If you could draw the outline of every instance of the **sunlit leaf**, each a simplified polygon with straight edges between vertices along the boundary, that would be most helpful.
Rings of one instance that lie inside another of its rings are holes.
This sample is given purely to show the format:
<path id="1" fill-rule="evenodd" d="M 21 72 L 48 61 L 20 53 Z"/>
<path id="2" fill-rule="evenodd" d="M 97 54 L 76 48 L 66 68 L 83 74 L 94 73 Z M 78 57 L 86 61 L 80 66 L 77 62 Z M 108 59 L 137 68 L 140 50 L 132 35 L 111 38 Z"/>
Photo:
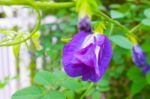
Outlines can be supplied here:
<path id="1" fill-rule="evenodd" d="M 113 35 L 115 36 L 110 36 L 110 40 L 117 45 L 123 48 L 127 49 L 131 49 L 132 48 L 132 44 L 131 43 L 128 39 L 123 36 L 119 35 Z"/>
<path id="2" fill-rule="evenodd" d="M 18 91 L 14 94 L 13 93 L 12 99 L 40 99 L 43 94 L 42 90 L 36 86 L 32 86 L 30 87 L 29 87 L 22 89 Z"/>
<path id="3" fill-rule="evenodd" d="M 13 48 L 14 55 L 17 57 L 19 56 L 20 48 L 21 45 L 19 43 L 18 45 L 14 45 Z"/>
<path id="4" fill-rule="evenodd" d="M 64 95 L 61 93 L 57 91 L 51 91 L 47 94 L 46 95 L 46 96 L 41 99 L 66 99 Z"/>
<path id="5" fill-rule="evenodd" d="M 144 25 L 149 26 L 150 26 L 150 18 L 145 18 L 147 19 L 143 19 L 142 22 Z"/>
<path id="6" fill-rule="evenodd" d="M 144 10 L 144 15 L 148 18 L 150 18 L 150 8 L 148 8 Z"/>
<path id="7" fill-rule="evenodd" d="M 46 86 L 50 85 L 53 81 L 53 76 L 50 72 L 46 71 L 41 71 L 37 73 L 34 79 L 35 83 L 48 87 Z"/>
<path id="8" fill-rule="evenodd" d="M 101 99 L 101 95 L 100 92 L 97 91 L 92 94 L 92 99 Z"/>
<path id="9" fill-rule="evenodd" d="M 112 10 L 110 12 L 110 16 L 115 19 L 116 19 L 124 17 L 124 14 L 118 11 Z"/>
<path id="10" fill-rule="evenodd" d="M 146 76 L 146 81 L 147 79 L 148 84 L 150 84 L 150 72 L 148 72 Z"/>
<path id="11" fill-rule="evenodd" d="M 131 91 L 132 95 L 134 95 L 142 91 L 142 90 L 146 85 L 146 81 L 144 80 L 140 80 L 142 81 L 132 83 L 131 87 Z"/>

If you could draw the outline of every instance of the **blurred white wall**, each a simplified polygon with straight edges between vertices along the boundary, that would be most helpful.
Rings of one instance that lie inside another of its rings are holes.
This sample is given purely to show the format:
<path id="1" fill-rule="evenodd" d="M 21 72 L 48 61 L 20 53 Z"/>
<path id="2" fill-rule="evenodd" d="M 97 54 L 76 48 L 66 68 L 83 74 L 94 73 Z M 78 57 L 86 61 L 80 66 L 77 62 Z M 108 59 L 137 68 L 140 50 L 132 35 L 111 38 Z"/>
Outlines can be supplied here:
<path id="1" fill-rule="evenodd" d="M 17 76 L 16 62 L 15 57 L 13 53 L 13 48 L 11 47 L 0 47 L 0 82 L 3 82 L 6 77 L 10 77 L 9 78 L 8 82 L 4 88 L 0 89 L 0 99 L 11 99 L 12 94 L 17 90 L 21 88 L 23 88 L 30 85 L 30 81 L 29 76 L 30 72 L 29 72 L 28 68 L 30 61 L 30 56 L 28 52 L 27 53 L 27 48 L 24 46 L 22 46 L 20 52 L 20 65 L 19 63 L 20 69 L 20 76 L 18 79 L 12 78 L 16 76 Z M 5 13 L 6 17 L 4 18 L 0 18 L 0 29 L 10 29 L 15 26 L 19 27 L 19 31 L 27 31 L 32 28 L 34 27 L 36 20 L 36 14 L 31 12 L 33 11 L 33 10 L 26 8 L 19 7 L 13 6 L 11 7 L 4 6 L 0 7 L 0 13 Z M 0 40 L 3 36 L 4 35 L 0 35 Z"/>
<path id="2" fill-rule="evenodd" d="M 13 53 L 13 47 L 0 47 L 0 81 L 1 83 L 4 79 L 4 78 L 9 76 L 11 79 L 9 80 L 7 85 L 3 88 L 1 89 L 0 87 L 0 99 L 11 99 L 12 94 L 18 90 L 19 89 L 26 87 L 30 85 L 30 81 L 29 74 L 30 74 L 29 67 L 28 68 L 30 61 L 30 54 L 28 53 L 28 49 L 23 45 L 21 46 L 20 55 L 20 65 L 19 63 L 20 71 L 20 77 L 17 79 L 11 78 L 14 77 L 17 75 L 16 62 L 15 57 Z M 19 31 L 21 32 L 23 31 L 27 32 L 31 29 L 33 29 L 36 23 L 36 15 L 34 11 L 28 8 L 26 8 L 15 6 L 7 7 L 9 6 L 3 6 L 1 7 L 0 8 L 0 13 L 5 13 L 6 15 L 6 17 L 4 18 L 0 18 L 0 30 L 3 29 L 10 29 L 15 26 L 19 27 Z M 59 20 L 55 19 L 57 18 L 53 16 L 47 16 L 42 20 L 42 24 L 51 23 L 52 23 Z M 36 67 L 38 70 L 42 68 L 42 59 L 41 57 L 36 60 Z M 58 40 L 54 37 L 52 38 L 53 42 L 54 43 Z M 3 36 L 0 32 L 0 40 Z"/>
<path id="3" fill-rule="evenodd" d="M 16 76 L 16 71 L 15 58 L 12 51 L 12 47 L 4 47 L 0 48 L 0 81 L 3 81 L 5 77 L 11 77 L 9 78 Z M 0 89 L 0 99 L 12 99 L 10 98 L 11 94 L 15 92 L 17 88 L 17 80 L 10 80 L 9 82 L 4 88 Z"/>

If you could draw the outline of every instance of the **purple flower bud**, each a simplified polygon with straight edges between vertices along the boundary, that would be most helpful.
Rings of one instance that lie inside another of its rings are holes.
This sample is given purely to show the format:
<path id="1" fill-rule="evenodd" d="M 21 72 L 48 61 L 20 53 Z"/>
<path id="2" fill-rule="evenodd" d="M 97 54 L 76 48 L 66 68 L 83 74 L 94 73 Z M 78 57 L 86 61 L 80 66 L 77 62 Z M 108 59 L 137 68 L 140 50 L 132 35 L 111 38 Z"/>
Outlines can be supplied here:
<path id="1" fill-rule="evenodd" d="M 132 49 L 132 58 L 134 62 L 138 67 L 142 67 L 146 65 L 147 64 L 146 60 L 146 56 L 142 49 L 139 45 L 135 45 Z"/>
<path id="2" fill-rule="evenodd" d="M 88 32 L 92 32 L 91 23 L 88 17 L 84 17 L 84 18 L 80 20 L 79 25 L 79 30 L 82 31 Z"/>
<path id="3" fill-rule="evenodd" d="M 64 66 L 64 69 L 67 74 L 72 77 L 76 77 L 81 76 L 83 81 L 89 80 L 93 82 L 96 82 L 101 79 L 101 78 L 105 73 L 108 68 L 110 62 L 112 57 L 112 47 L 110 42 L 108 38 L 105 36 L 101 34 L 93 34 L 86 30 L 92 30 L 88 28 L 81 28 L 80 28 L 81 31 L 75 35 L 69 43 L 64 46 L 63 53 L 62 62 Z M 82 22 L 86 22 L 88 21 L 84 21 Z M 79 23 L 82 24 L 85 24 L 83 23 Z"/>
<path id="4" fill-rule="evenodd" d="M 142 69 L 144 75 L 146 75 L 149 71 L 150 73 L 150 65 L 147 65 L 143 67 L 143 71 Z"/>

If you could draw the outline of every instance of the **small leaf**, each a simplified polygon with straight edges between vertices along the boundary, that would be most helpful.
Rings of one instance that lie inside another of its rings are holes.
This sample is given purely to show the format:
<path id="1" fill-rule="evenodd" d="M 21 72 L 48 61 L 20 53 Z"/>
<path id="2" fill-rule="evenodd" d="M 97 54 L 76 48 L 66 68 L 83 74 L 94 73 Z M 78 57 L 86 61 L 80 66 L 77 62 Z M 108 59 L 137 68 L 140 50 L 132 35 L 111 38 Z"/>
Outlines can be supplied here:
<path id="1" fill-rule="evenodd" d="M 41 71 L 37 73 L 34 79 L 34 81 L 38 84 L 40 84 L 46 87 L 53 82 L 53 77 L 51 73 L 47 71 Z"/>
<path id="2" fill-rule="evenodd" d="M 75 91 L 81 88 L 82 88 L 82 87 L 81 83 L 78 82 L 72 79 L 67 79 L 69 80 L 65 80 L 62 82 L 62 86 L 73 91 Z"/>
<path id="3" fill-rule="evenodd" d="M 72 38 L 61 38 L 61 40 L 62 42 L 66 43 L 70 42 Z"/>
<path id="4" fill-rule="evenodd" d="M 148 72 L 146 76 L 146 81 L 147 79 L 148 84 L 150 84 L 150 72 Z"/>
<path id="5" fill-rule="evenodd" d="M 0 82 L 0 89 L 4 88 L 7 84 L 6 82 Z"/>
<path id="6" fill-rule="evenodd" d="M 144 79 L 142 80 L 141 81 L 132 83 L 131 87 L 131 91 L 132 95 L 134 95 L 140 93 L 142 90 L 146 85 L 146 81 Z"/>
<path id="7" fill-rule="evenodd" d="M 91 17 L 92 16 L 94 11 L 97 10 L 98 10 L 98 6 L 96 1 L 94 0 L 77 0 L 76 3 L 76 10 L 79 14 L 79 18 L 81 18 L 85 16 Z"/>
<path id="8" fill-rule="evenodd" d="M 73 91 L 71 90 L 67 91 L 64 92 L 64 93 L 67 99 L 75 99 L 75 96 Z"/>
<path id="9" fill-rule="evenodd" d="M 143 19 L 142 22 L 144 25 L 149 26 L 150 26 L 150 18 L 145 18 L 147 19 Z"/>
<path id="10" fill-rule="evenodd" d="M 43 98 L 41 99 L 66 99 L 64 95 L 61 93 L 57 91 L 51 91 Z"/>
<path id="11" fill-rule="evenodd" d="M 38 40 L 40 36 L 40 33 L 38 32 L 36 32 L 32 37 L 31 39 L 37 50 L 41 50 L 41 46 Z"/>
<path id="12" fill-rule="evenodd" d="M 16 58 L 17 57 L 19 56 L 20 48 L 20 44 L 16 45 L 14 45 L 13 47 L 13 51 Z"/>
<path id="13" fill-rule="evenodd" d="M 144 80 L 144 78 L 140 70 L 141 69 L 135 68 L 137 67 L 133 67 L 129 69 L 127 73 L 127 77 L 134 82 L 138 82 L 142 80 L 143 78 Z"/>
<path id="14" fill-rule="evenodd" d="M 119 46 L 126 49 L 131 49 L 132 48 L 132 44 L 131 43 L 128 39 L 123 36 L 119 35 L 113 35 L 115 36 L 110 36 L 110 40 Z"/>
<path id="15" fill-rule="evenodd" d="M 98 84 L 99 87 L 104 87 L 102 88 L 107 87 L 109 86 L 109 79 L 108 79 L 105 77 L 104 76 Z"/>
<path id="16" fill-rule="evenodd" d="M 96 22 L 94 25 L 94 32 L 99 33 L 104 33 L 104 31 L 106 28 L 104 22 Z"/>
<path id="17" fill-rule="evenodd" d="M 18 91 L 14 94 L 13 93 L 12 99 L 40 99 L 43 93 L 41 89 L 36 86 L 32 86 L 30 87 L 29 87 L 22 89 Z"/>
<path id="18" fill-rule="evenodd" d="M 110 16 L 115 19 L 122 18 L 124 17 L 124 14 L 118 11 L 112 10 L 110 12 Z"/>
<path id="19" fill-rule="evenodd" d="M 150 18 L 150 8 L 148 8 L 144 10 L 144 15 L 148 18 Z"/>
<path id="20" fill-rule="evenodd" d="M 101 97 L 100 92 L 97 91 L 92 94 L 92 99 L 101 99 Z"/>

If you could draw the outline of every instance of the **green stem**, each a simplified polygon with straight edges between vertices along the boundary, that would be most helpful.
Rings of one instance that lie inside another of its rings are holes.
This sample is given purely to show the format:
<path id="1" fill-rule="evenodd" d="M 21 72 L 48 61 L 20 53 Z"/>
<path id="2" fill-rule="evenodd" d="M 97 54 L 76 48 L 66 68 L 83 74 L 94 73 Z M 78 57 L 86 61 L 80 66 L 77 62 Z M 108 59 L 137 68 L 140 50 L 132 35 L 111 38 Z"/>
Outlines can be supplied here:
<path id="1" fill-rule="evenodd" d="M 101 16 L 105 18 L 106 20 L 111 22 L 117 25 L 124 30 L 127 34 L 128 35 L 129 35 L 135 32 L 144 25 L 141 23 L 135 26 L 130 30 L 123 25 L 118 22 L 119 21 L 114 20 L 108 16 L 104 13 L 100 11 L 95 12 L 97 13 L 97 15 L 101 17 Z"/>
<path id="2" fill-rule="evenodd" d="M 130 30 L 130 33 L 134 33 L 135 32 L 144 25 L 142 24 L 141 23 L 137 25 Z"/>
<path id="3" fill-rule="evenodd" d="M 36 7 L 39 8 L 47 9 L 48 8 L 54 9 L 59 8 L 59 9 L 62 8 L 66 8 L 70 7 L 75 6 L 75 3 L 73 2 L 68 2 L 64 3 L 66 2 L 56 3 L 46 2 L 42 2 L 36 1 L 38 2 L 33 2 Z M 8 1 L 0 0 L 0 5 L 9 5 L 7 6 L 14 5 L 23 5 L 24 7 L 24 5 L 28 6 L 32 6 L 31 3 L 30 3 L 26 1 Z"/>
<path id="4" fill-rule="evenodd" d="M 123 25 L 118 22 L 119 21 L 114 20 L 108 16 L 104 13 L 100 11 L 97 11 L 96 14 L 101 17 L 103 17 L 108 21 L 109 21 L 117 25 L 123 29 L 126 33 L 130 33 L 129 32 L 128 28 L 127 28 Z"/>
<path id="5" fill-rule="evenodd" d="M 110 37 L 113 32 L 114 26 L 114 25 L 115 24 L 111 23 L 110 32 L 109 31 L 109 35 Z"/>
<path id="6" fill-rule="evenodd" d="M 83 99 L 91 89 L 92 88 L 94 84 L 92 82 L 87 89 L 82 95 L 80 98 L 81 99 Z"/>
<path id="7" fill-rule="evenodd" d="M 34 7 L 33 3 L 31 7 L 33 7 L 37 13 L 37 17 L 38 16 L 37 22 L 35 27 L 29 36 L 23 39 L 16 42 L 13 42 L 5 44 L 0 44 L 0 46 L 10 46 L 18 44 L 25 42 L 31 38 L 34 34 L 35 33 L 37 32 L 40 27 L 41 21 L 41 17 L 39 9 L 38 9 L 35 7 Z"/>

